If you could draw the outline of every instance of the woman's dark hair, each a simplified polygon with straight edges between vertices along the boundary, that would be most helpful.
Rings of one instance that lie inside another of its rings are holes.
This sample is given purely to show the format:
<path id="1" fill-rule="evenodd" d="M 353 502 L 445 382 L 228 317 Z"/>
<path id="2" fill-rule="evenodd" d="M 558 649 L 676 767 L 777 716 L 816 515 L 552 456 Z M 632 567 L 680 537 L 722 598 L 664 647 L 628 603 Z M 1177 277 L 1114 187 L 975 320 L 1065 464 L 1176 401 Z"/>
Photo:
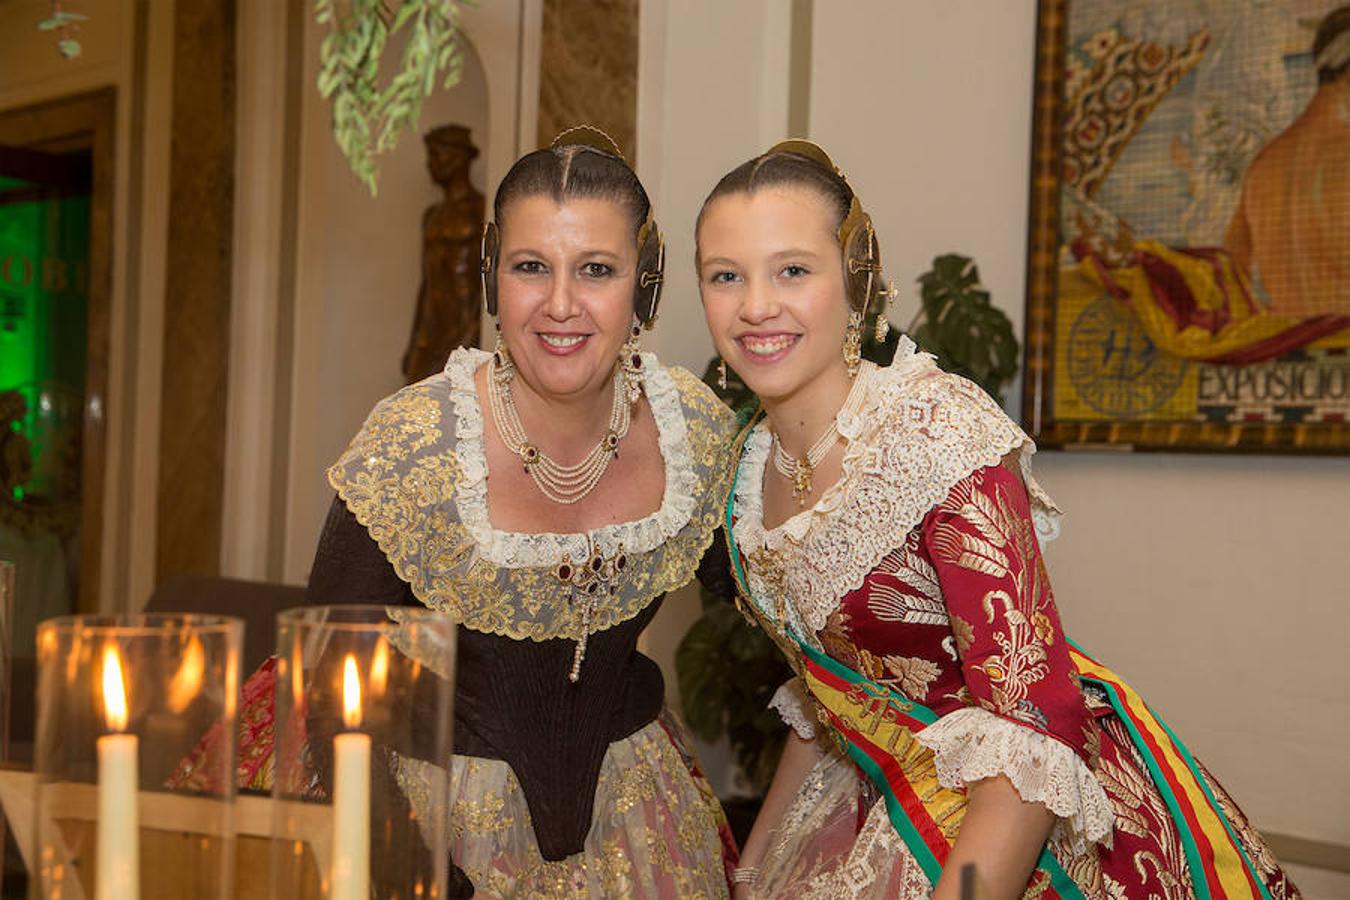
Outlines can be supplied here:
<path id="1" fill-rule="evenodd" d="M 1331 12 L 1323 19 L 1315 35 L 1312 52 L 1315 61 L 1323 55 L 1323 51 L 1338 37 L 1350 29 L 1350 4 L 1342 6 Z M 1329 61 L 1317 63 L 1317 72 L 1319 85 L 1333 82 L 1350 70 L 1350 60 L 1342 60 L 1338 65 L 1332 65 Z"/>
<path id="2" fill-rule="evenodd" d="M 714 200 L 724 196 L 741 193 L 752 194 L 763 188 L 797 186 L 813 190 L 830 204 L 835 211 L 834 227 L 838 229 L 847 215 L 854 195 L 848 183 L 838 174 L 817 161 L 794 152 L 777 151 L 760 155 L 738 166 L 725 175 L 715 186 L 705 200 L 696 222 L 696 235 L 707 210 Z"/>
<path id="3" fill-rule="evenodd" d="M 583 198 L 611 200 L 622 204 L 630 212 L 635 237 L 648 215 L 651 206 L 648 195 L 634 172 L 622 159 L 586 145 L 572 144 L 536 150 L 520 158 L 501 181 L 494 199 L 494 219 L 501 227 L 504 209 L 516 200 L 534 196 L 548 196 L 561 205 L 566 199 Z"/>

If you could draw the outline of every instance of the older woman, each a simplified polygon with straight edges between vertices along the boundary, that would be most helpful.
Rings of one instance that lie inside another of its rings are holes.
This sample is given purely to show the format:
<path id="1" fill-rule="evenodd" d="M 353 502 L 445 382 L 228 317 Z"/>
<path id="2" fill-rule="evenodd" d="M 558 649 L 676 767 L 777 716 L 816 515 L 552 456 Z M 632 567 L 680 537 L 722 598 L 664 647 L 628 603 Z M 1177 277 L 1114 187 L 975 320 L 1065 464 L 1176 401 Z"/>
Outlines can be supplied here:
<path id="1" fill-rule="evenodd" d="M 679 725 L 664 709 L 662 674 L 635 646 L 666 593 L 691 579 L 719 523 L 729 468 L 733 415 L 689 371 L 664 367 L 638 346 L 642 330 L 656 322 L 664 252 L 646 192 L 611 140 L 595 129 L 575 129 L 518 161 L 501 182 L 484 238 L 482 268 L 486 309 L 499 319 L 495 351 L 455 350 L 441 372 L 381 400 L 327 477 L 337 494 L 319 542 L 308 591 L 310 602 L 421 605 L 448 612 L 459 622 L 449 854 L 457 869 L 452 894 L 497 897 L 725 897 L 734 850 L 717 799 L 697 769 Z M 419 788 L 419 768 L 440 761 L 405 759 L 376 792 L 382 802 L 409 803 L 418 815 L 434 814 Z M 243 741 L 241 772 L 265 775 L 271 728 Z M 261 708 L 270 694 L 270 668 L 251 679 L 245 702 Z M 327 726 L 309 711 L 311 737 Z"/>

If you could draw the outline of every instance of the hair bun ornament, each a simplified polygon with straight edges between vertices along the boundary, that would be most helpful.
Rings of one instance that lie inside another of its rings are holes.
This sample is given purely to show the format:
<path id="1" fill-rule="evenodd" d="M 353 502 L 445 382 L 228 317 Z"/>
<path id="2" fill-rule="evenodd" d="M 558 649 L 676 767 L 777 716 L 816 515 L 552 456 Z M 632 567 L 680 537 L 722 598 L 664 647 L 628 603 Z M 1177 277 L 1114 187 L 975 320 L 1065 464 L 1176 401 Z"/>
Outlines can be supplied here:
<path id="1" fill-rule="evenodd" d="M 823 167 L 841 180 L 849 193 L 849 207 L 838 228 L 837 237 L 841 248 L 848 298 L 852 309 L 866 318 L 877 291 L 882 274 L 879 244 L 871 218 L 864 210 L 856 191 L 845 174 L 821 146 L 807 139 L 793 138 L 774 144 L 765 155 L 788 153 L 805 158 Z"/>
<path id="2" fill-rule="evenodd" d="M 627 160 L 615 140 L 606 132 L 595 126 L 584 124 L 571 127 L 559 133 L 550 144 L 550 150 L 573 145 L 583 146 L 595 151 L 616 158 L 628 166 Z"/>

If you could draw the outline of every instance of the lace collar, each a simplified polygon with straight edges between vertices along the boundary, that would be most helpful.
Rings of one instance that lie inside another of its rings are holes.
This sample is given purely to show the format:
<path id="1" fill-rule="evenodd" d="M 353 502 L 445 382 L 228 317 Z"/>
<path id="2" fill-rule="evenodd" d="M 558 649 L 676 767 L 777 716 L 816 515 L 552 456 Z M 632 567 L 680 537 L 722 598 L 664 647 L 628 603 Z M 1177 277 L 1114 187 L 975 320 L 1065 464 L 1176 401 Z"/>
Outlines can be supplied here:
<path id="1" fill-rule="evenodd" d="M 891 366 L 864 371 L 866 399 L 858 419 L 838 423 L 847 441 L 839 480 L 813 505 L 771 530 L 763 522 L 763 481 L 772 442 L 766 421 L 759 423 L 746 438 L 738 468 L 734 500 L 734 540 L 747 560 L 752 592 L 760 598 L 784 593 L 783 624 L 812 642 L 845 595 L 860 587 L 868 574 L 960 480 L 981 467 L 998 464 L 1006 454 L 1017 448 L 1039 537 L 1046 542 L 1057 534 L 1059 510 L 1032 477 L 1029 464 L 1035 445 L 978 386 L 937 369 L 931 355 L 918 352 L 909 338 L 903 336 Z M 763 613 L 777 621 L 775 612 L 757 599 Z"/>
<path id="2" fill-rule="evenodd" d="M 487 468 L 484 444 L 484 415 L 475 384 L 475 372 L 491 357 L 487 351 L 461 347 L 452 353 L 445 367 L 456 417 L 455 452 L 463 468 L 463 479 L 458 487 L 456 502 L 460 517 L 483 557 L 497 565 L 514 568 L 556 565 L 565 553 L 575 560 L 585 559 L 593 546 L 609 557 L 621 545 L 630 553 L 648 552 L 680 531 L 688 523 L 695 507 L 695 477 L 679 390 L 667 370 L 661 368 L 654 354 L 643 352 L 643 387 L 655 420 L 665 476 L 663 498 L 659 509 L 640 519 L 597 528 L 585 533 L 531 533 L 502 531 L 491 526 L 487 502 Z"/>
<path id="3" fill-rule="evenodd" d="M 583 632 L 594 634 L 632 618 L 658 596 L 689 581 L 720 522 L 732 463 L 733 415 L 697 377 L 682 368 L 663 369 L 650 354 L 644 354 L 644 387 L 656 421 L 666 477 L 661 509 L 639 520 L 595 529 L 588 534 L 521 534 L 492 529 L 487 516 L 483 416 L 473 385 L 473 373 L 489 356 L 474 349 L 453 352 L 444 370 L 381 401 L 328 474 L 328 481 L 423 605 L 449 613 L 468 628 L 521 640 L 578 639 Z M 578 564 L 595 551 L 612 561 L 622 543 L 626 562 L 611 594 L 585 624 L 571 586 L 554 573 L 565 556 Z"/>

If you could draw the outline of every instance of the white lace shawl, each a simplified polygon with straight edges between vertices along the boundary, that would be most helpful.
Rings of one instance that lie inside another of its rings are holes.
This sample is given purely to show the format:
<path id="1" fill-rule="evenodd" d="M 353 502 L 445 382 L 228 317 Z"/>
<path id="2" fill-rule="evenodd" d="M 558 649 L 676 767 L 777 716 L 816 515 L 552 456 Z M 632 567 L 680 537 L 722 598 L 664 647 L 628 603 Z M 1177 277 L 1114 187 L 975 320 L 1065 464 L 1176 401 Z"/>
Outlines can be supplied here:
<path id="1" fill-rule="evenodd" d="M 929 354 L 917 352 L 909 338 L 902 338 L 893 363 L 885 369 L 866 364 L 859 377 L 866 379 L 864 407 L 855 418 L 841 412 L 837 426 L 847 441 L 840 479 L 811 507 L 771 530 L 764 527 L 762 486 L 772 438 L 765 421 L 761 422 L 746 439 L 736 479 L 734 540 L 750 562 L 747 573 L 757 597 L 770 590 L 754 563 L 754 552 L 764 547 L 785 555 L 786 624 L 808 640 L 813 640 L 845 595 L 861 586 L 865 578 L 957 483 L 977 469 L 998 464 L 1006 454 L 1017 449 L 1038 535 L 1043 543 L 1057 535 L 1060 511 L 1031 475 L 1030 461 L 1035 445 L 982 390 L 965 379 L 940 371 Z"/>

